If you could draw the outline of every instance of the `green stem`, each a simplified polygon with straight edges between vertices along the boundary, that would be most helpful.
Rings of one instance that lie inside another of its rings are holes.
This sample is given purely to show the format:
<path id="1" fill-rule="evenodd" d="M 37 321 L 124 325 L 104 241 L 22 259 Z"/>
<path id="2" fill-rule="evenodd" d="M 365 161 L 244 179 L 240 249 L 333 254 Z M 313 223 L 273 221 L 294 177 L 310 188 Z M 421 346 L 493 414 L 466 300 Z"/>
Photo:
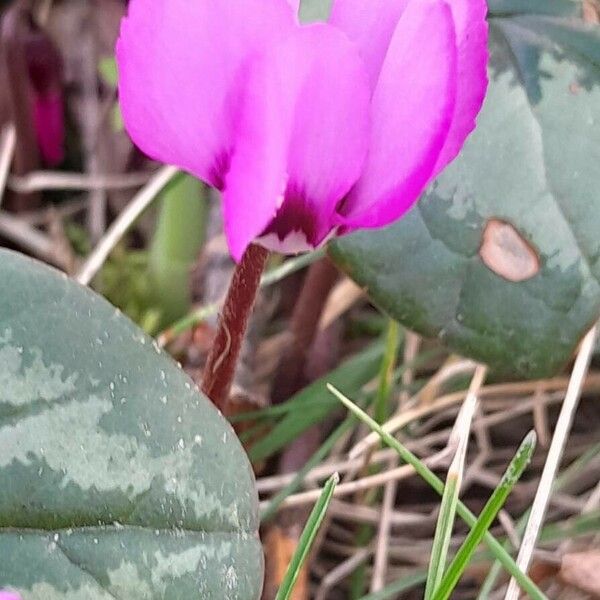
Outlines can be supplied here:
<path id="1" fill-rule="evenodd" d="M 293 592 L 294 587 L 303 565 L 306 560 L 319 529 L 325 517 L 328 508 L 333 496 L 336 486 L 339 481 L 339 477 L 337 473 L 328 480 L 318 501 L 310 515 L 302 534 L 295 552 L 293 556 L 275 600 L 289 600 Z"/>
<path id="2" fill-rule="evenodd" d="M 161 326 L 167 326 L 184 315 L 190 310 L 191 302 L 190 271 L 205 240 L 208 203 L 204 186 L 197 180 L 188 175 L 180 174 L 169 183 L 161 195 L 157 224 L 150 248 L 149 267 L 153 295 L 161 311 Z"/>
<path id="3" fill-rule="evenodd" d="M 377 422 L 382 423 L 388 418 L 388 403 L 391 391 L 394 381 L 394 370 L 397 359 L 400 333 L 400 327 L 396 321 L 390 319 L 388 325 L 386 340 L 385 353 L 381 365 L 378 388 L 375 400 L 375 418 Z"/>

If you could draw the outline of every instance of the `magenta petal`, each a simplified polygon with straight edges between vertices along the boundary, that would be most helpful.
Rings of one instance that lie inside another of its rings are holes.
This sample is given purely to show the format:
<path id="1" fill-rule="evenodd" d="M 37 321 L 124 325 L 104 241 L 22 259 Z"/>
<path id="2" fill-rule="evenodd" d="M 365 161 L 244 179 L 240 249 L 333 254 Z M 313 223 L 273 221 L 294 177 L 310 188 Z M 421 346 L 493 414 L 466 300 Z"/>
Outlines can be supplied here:
<path id="1" fill-rule="evenodd" d="M 271 60 L 264 56 L 256 58 L 250 66 L 245 89 L 241 99 L 236 128 L 235 147 L 223 187 L 224 228 L 231 254 L 236 261 L 240 260 L 247 247 L 262 231 L 273 217 L 283 198 L 287 183 L 286 166 L 286 157 L 289 135 L 289 117 L 286 113 L 287 102 L 277 81 L 270 74 Z"/>
<path id="2" fill-rule="evenodd" d="M 306 70 L 303 78 L 295 81 L 297 92 L 293 127 L 288 158 L 288 195 L 297 199 L 302 198 L 308 209 L 312 211 L 317 221 L 312 242 L 318 244 L 330 232 L 335 209 L 358 179 L 365 163 L 370 129 L 370 94 L 367 77 L 362 61 L 345 36 L 328 25 L 317 24 L 303 30 L 295 45 L 289 47 L 287 56 L 280 56 L 280 70 L 292 79 L 289 64 L 301 65 L 304 60 Z"/>
<path id="3" fill-rule="evenodd" d="M 434 176 L 440 173 L 443 168 L 457 156 L 467 137 L 475 127 L 475 119 L 481 108 L 487 88 L 487 73 L 488 51 L 487 47 L 488 29 L 486 20 L 487 6 L 486 0 L 451 0 L 450 5 L 455 23 L 458 52 L 458 78 L 457 97 L 452 124 L 446 142 L 435 167 Z"/>
<path id="4" fill-rule="evenodd" d="M 65 132 L 63 99 L 60 92 L 51 90 L 44 94 L 36 94 L 34 101 L 34 119 L 38 144 L 41 155 L 46 165 L 52 167 L 61 163 L 64 158 Z"/>
<path id="5" fill-rule="evenodd" d="M 21 600 L 21 597 L 16 593 L 4 591 L 0 590 L 0 600 Z"/>
<path id="6" fill-rule="evenodd" d="M 325 24 L 315 24 L 298 30 L 270 54 L 254 64 L 244 99 L 242 116 L 238 122 L 238 134 L 225 187 L 224 201 L 226 233 L 233 256 L 238 259 L 247 245 L 261 233 L 275 235 L 283 242 L 287 236 L 306 238 L 307 247 L 295 245 L 289 251 L 296 251 L 319 244 L 332 230 L 336 207 L 358 179 L 365 161 L 369 128 L 369 86 L 363 64 L 354 47 L 344 34 Z"/>
<path id="7" fill-rule="evenodd" d="M 120 99 L 125 125 L 134 142 L 152 158 L 179 166 L 218 188 L 226 169 L 233 142 L 235 106 L 244 82 L 245 64 L 249 56 L 263 51 L 287 35 L 295 26 L 295 18 L 286 0 L 202 0 L 130 0 L 128 15 L 123 21 L 117 48 Z"/>
<path id="8" fill-rule="evenodd" d="M 372 89 L 376 87 L 377 81 L 392 38 L 399 20 L 407 5 L 410 0 L 334 0 L 331 15 L 329 20 L 330 24 L 345 32 L 352 41 L 356 43 L 367 68 Z"/>
<path id="9" fill-rule="evenodd" d="M 372 100 L 372 112 L 373 124 L 367 165 L 360 180 L 350 194 L 341 210 L 340 223 L 346 231 L 358 227 L 379 227 L 396 220 L 411 207 L 429 180 L 447 137 L 454 111 L 456 95 L 457 57 L 455 29 L 450 8 L 444 0 L 411 0 L 399 21 L 390 44 Z"/>
<path id="10" fill-rule="evenodd" d="M 300 4 L 300 0 L 287 0 L 287 1 L 290 5 L 292 8 L 294 12 L 294 14 L 297 14 L 299 12 Z"/>

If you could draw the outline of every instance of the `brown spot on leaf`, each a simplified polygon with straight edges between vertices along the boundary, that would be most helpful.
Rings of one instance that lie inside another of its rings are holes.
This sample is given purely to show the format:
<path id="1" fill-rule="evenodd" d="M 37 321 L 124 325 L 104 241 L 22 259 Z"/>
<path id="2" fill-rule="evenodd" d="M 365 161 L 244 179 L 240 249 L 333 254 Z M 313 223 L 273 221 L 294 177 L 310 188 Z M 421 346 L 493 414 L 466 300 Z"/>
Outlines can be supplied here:
<path id="1" fill-rule="evenodd" d="M 584 0 L 582 8 L 583 20 L 588 23 L 596 24 L 600 24 L 600 4 L 599 0 Z"/>
<path id="2" fill-rule="evenodd" d="M 487 223 L 483 233 L 482 242 L 479 254 L 482 260 L 487 267 L 502 278 L 514 282 L 521 282 L 532 278 L 539 272 L 540 268 L 539 256 L 534 249 L 510 223 L 492 218 Z"/>

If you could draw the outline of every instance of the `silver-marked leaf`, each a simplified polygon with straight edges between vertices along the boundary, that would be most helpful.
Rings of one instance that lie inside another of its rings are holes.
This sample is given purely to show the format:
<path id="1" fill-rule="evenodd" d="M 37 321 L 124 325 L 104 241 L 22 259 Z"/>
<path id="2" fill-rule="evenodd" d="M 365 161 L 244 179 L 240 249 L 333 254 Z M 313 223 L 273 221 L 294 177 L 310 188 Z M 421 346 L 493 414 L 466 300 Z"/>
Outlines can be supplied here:
<path id="1" fill-rule="evenodd" d="M 401 322 L 426 336 L 437 337 L 455 351 L 487 363 L 505 377 L 546 377 L 561 368 L 568 360 L 583 335 L 600 313 L 600 29 L 572 17 L 582 6 L 569 0 L 494 0 L 490 2 L 490 88 L 478 126 L 460 156 L 434 184 L 406 218 L 382 232 L 362 232 L 331 244 L 332 257 L 362 286 L 366 287 L 373 300 Z"/>
<path id="2" fill-rule="evenodd" d="M 301 22 L 308 23 L 318 21 L 326 21 L 329 17 L 334 0 L 300 0 L 299 14 Z"/>
<path id="3" fill-rule="evenodd" d="M 44 265 L 5 250 L 0 250 L 0 588 L 17 589 L 25 600 L 190 600 L 194 598 L 221 600 L 257 600 L 262 586 L 263 558 L 258 536 L 257 496 L 250 464 L 232 429 L 175 363 L 133 324 L 97 295 Z"/>

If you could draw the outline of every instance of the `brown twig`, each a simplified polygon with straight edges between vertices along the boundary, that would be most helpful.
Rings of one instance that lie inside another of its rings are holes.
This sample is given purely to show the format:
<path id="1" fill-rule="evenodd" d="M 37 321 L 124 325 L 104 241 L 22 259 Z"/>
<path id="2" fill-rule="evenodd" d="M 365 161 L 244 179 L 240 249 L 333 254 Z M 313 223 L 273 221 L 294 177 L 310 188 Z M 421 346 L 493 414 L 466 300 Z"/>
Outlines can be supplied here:
<path id="1" fill-rule="evenodd" d="M 338 271 L 329 260 L 325 258 L 313 264 L 309 269 L 302 290 L 294 308 L 291 320 L 291 328 L 292 340 L 280 363 L 273 387 L 272 396 L 273 404 L 282 403 L 304 386 L 304 372 L 307 354 L 314 339 L 322 312 L 328 297 L 337 279 Z"/>
<path id="2" fill-rule="evenodd" d="M 86 171 L 88 175 L 94 176 L 102 171 L 101 158 L 97 148 L 99 140 L 99 131 L 102 118 L 102 114 L 98 92 L 98 46 L 94 24 L 95 9 L 91 3 L 83 15 L 82 28 L 79 34 L 80 52 L 81 57 L 79 77 L 82 85 L 81 122 L 82 141 Z M 87 217 L 87 226 L 93 242 L 97 243 L 104 235 L 107 225 L 107 194 L 105 190 L 98 189 L 90 191 L 89 198 L 89 207 Z"/>
<path id="3" fill-rule="evenodd" d="M 268 256 L 268 251 L 261 246 L 251 245 L 247 250 L 236 268 L 221 312 L 217 334 L 205 366 L 202 384 L 202 390 L 222 412 L 226 412 L 226 407 L 237 362 L 251 312 L 254 306 L 262 275 Z"/>

